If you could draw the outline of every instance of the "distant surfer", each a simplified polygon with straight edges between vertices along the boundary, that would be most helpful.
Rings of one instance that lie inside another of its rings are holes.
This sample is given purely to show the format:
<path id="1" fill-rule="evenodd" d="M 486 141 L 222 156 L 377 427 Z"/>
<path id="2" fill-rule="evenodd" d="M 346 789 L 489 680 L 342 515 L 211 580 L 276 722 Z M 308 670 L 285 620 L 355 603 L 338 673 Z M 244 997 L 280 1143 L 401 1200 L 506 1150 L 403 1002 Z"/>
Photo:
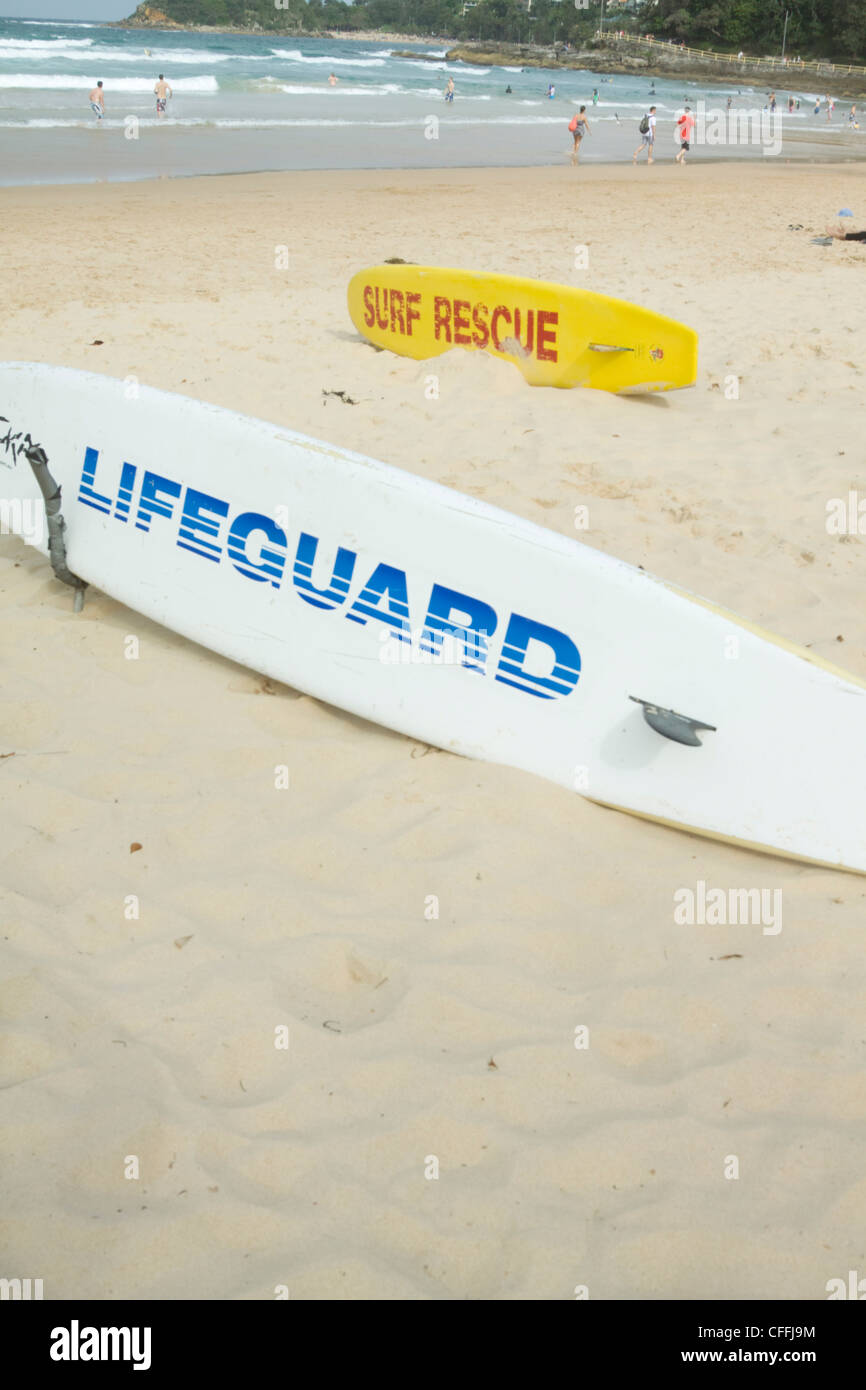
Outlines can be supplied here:
<path id="1" fill-rule="evenodd" d="M 170 85 L 165 79 L 163 74 L 159 74 L 159 78 L 154 87 L 154 93 L 156 100 L 156 110 L 158 119 L 162 117 L 166 114 L 167 102 L 173 95 Z"/>
<path id="2" fill-rule="evenodd" d="M 97 122 L 101 121 L 104 117 L 105 111 L 105 105 L 103 87 L 103 82 L 99 80 L 89 94 L 89 101 Z"/>
<path id="3" fill-rule="evenodd" d="M 510 84 L 506 86 L 505 93 L 506 94 L 512 94 L 512 88 Z"/>
<path id="4" fill-rule="evenodd" d="M 654 163 L 653 154 L 656 126 L 656 106 L 652 105 L 640 123 L 639 130 L 641 137 L 641 144 L 633 153 L 633 164 L 637 163 L 638 155 L 646 148 L 648 165 Z"/>
<path id="5" fill-rule="evenodd" d="M 585 134 L 589 132 L 589 123 L 585 116 L 586 106 L 581 104 L 579 112 L 569 123 L 569 129 L 573 135 L 573 148 L 571 162 L 574 167 L 579 161 L 579 152 L 582 140 Z"/>

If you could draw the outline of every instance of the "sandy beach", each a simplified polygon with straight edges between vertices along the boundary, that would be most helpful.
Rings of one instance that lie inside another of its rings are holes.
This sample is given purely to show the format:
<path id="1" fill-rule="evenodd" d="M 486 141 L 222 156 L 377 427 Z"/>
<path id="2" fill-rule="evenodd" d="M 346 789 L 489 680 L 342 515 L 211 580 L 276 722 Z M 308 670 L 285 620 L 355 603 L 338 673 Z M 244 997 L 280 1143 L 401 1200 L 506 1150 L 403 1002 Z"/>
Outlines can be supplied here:
<path id="1" fill-rule="evenodd" d="M 714 843 L 615 813 L 528 775 L 432 750 L 243 670 L 91 591 L 80 615 L 38 552 L 0 534 L 2 1013 L 4 1215 L 0 1223 L 7 1272 L 45 1279 L 45 1298 L 273 1299 L 280 1285 L 295 1299 L 570 1299 L 584 1287 L 591 1299 L 825 1299 L 827 1281 L 865 1267 L 863 936 L 866 880 Z M 866 227 L 866 170 L 862 164 L 721 163 L 673 167 L 673 147 L 653 166 L 268 174 L 5 190 L 0 357 L 85 368 L 210 401 L 360 451 L 573 536 L 575 506 L 589 507 L 586 543 L 699 593 L 866 679 L 862 535 L 827 533 L 827 502 L 866 490 L 862 445 L 866 246 L 810 243 L 846 207 Z M 346 313 L 345 286 L 356 269 L 389 258 L 530 275 L 625 298 L 684 321 L 700 333 L 699 379 L 692 390 L 645 398 L 530 388 L 507 363 L 457 350 L 430 366 L 376 351 L 359 338 Z M 677 925 L 673 894 L 698 883 L 782 890 L 784 929 Z M 290 791 L 274 791 L 274 765 L 290 767 Z M 124 659 L 129 634 L 140 638 L 140 660 Z"/>

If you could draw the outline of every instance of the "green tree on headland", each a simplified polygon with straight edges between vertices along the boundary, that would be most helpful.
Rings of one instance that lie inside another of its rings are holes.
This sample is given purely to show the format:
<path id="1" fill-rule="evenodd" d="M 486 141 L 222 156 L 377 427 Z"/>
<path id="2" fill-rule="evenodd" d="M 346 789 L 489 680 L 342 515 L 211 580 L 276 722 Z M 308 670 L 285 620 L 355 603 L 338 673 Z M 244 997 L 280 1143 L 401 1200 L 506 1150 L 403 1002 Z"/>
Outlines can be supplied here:
<path id="1" fill-rule="evenodd" d="M 638 12 L 643 29 L 659 37 L 671 37 L 693 46 L 728 51 L 742 50 L 754 56 L 779 56 L 785 35 L 785 14 L 788 13 L 786 52 L 790 56 L 805 55 L 844 57 L 850 62 L 866 61 L 866 3 L 862 0 L 653 0 Z"/>
<path id="2" fill-rule="evenodd" d="M 421 37 L 446 36 L 453 39 L 550 44 L 568 42 L 574 46 L 588 43 L 598 31 L 602 14 L 600 0 L 581 8 L 565 0 L 533 0 L 529 10 L 523 0 L 480 0 L 466 8 L 462 0 L 358 0 L 353 4 L 338 0 L 158 0 L 138 6 L 133 21 L 159 23 L 158 14 L 181 26 L 230 27 L 271 32 L 363 31 L 377 29 Z M 788 11 L 787 54 L 826 57 L 866 63 L 866 0 L 651 0 L 624 8 L 606 0 L 605 27 L 685 41 L 690 46 L 728 52 L 742 50 L 752 56 L 779 56 Z"/>

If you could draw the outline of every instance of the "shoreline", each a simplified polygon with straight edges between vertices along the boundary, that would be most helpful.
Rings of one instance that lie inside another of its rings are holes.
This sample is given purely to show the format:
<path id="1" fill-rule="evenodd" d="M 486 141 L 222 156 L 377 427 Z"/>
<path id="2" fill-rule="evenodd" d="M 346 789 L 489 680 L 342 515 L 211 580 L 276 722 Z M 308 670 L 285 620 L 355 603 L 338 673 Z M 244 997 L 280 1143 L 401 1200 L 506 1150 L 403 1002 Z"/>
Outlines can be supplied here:
<path id="1" fill-rule="evenodd" d="M 185 183 L 197 179 L 269 177 L 302 177 L 314 174 L 337 179 L 360 175 L 370 178 L 380 175 L 431 175 L 447 182 L 452 175 L 519 174 L 560 170 L 584 181 L 587 176 L 627 169 L 632 165 L 630 150 L 612 158 L 596 159 L 585 154 L 578 171 L 572 170 L 565 154 L 549 158 L 534 158 L 521 163 L 495 163 L 455 162 L 432 167 L 428 164 L 354 164 L 334 167 L 308 164 L 296 167 L 262 164 L 256 167 L 177 170 L 156 169 L 152 171 L 107 177 L 96 168 L 89 176 L 61 179 L 50 177 L 13 182 L 0 179 L 0 187 L 9 192 L 31 188 L 48 189 L 85 188 Z M 694 146 L 688 165 L 689 170 L 738 167 L 744 169 L 759 165 L 765 172 L 780 167 L 847 170 L 866 162 L 866 150 L 845 152 L 837 142 L 825 151 L 764 157 L 760 151 L 735 154 L 716 149 L 711 156 L 702 158 Z M 657 154 L 653 168 L 660 171 L 673 164 L 673 156 Z M 813 145 L 805 134 L 787 136 L 790 144 Z"/>

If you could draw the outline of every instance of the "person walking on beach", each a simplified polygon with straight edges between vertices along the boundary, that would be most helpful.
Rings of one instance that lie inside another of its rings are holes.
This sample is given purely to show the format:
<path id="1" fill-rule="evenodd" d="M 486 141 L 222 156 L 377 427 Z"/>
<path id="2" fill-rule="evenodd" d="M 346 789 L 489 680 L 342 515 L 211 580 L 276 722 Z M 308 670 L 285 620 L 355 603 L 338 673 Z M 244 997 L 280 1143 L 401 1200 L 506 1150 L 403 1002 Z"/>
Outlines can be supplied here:
<path id="1" fill-rule="evenodd" d="M 549 99 L 554 99 L 555 95 L 555 86 L 551 83 L 548 88 L 548 92 L 547 94 Z"/>
<path id="2" fill-rule="evenodd" d="M 166 81 L 163 74 L 160 74 L 154 88 L 154 93 L 156 100 L 156 110 L 158 119 L 162 117 L 166 114 L 167 101 L 173 96 L 171 87 Z"/>
<path id="3" fill-rule="evenodd" d="M 656 107 L 652 106 L 640 122 L 639 129 L 641 136 L 641 145 L 633 152 L 633 164 L 637 163 L 638 156 L 645 148 L 647 151 L 647 165 L 654 163 L 653 154 L 656 126 Z"/>
<path id="4" fill-rule="evenodd" d="M 579 161 L 579 152 L 581 143 L 584 136 L 589 130 L 589 123 L 585 116 L 586 106 L 581 104 L 579 113 L 569 122 L 569 129 L 573 135 L 573 148 L 571 162 L 574 167 Z"/>
<path id="5" fill-rule="evenodd" d="M 105 110 L 103 83 L 99 80 L 89 94 L 89 101 L 98 123 L 104 118 Z"/>
<path id="6" fill-rule="evenodd" d="M 678 119 L 676 133 L 680 140 L 680 149 L 675 159 L 676 163 L 685 164 L 685 156 L 690 148 L 690 138 L 694 123 L 694 116 L 690 113 L 690 108 L 686 106 L 684 112 Z"/>
<path id="7" fill-rule="evenodd" d="M 453 104 L 455 89 L 453 78 L 449 77 L 446 89 L 445 90 L 445 98 L 446 102 L 452 102 Z"/>
<path id="8" fill-rule="evenodd" d="M 599 97 L 598 89 L 597 87 L 593 89 L 592 96 L 592 103 L 594 107 L 598 105 Z"/>

